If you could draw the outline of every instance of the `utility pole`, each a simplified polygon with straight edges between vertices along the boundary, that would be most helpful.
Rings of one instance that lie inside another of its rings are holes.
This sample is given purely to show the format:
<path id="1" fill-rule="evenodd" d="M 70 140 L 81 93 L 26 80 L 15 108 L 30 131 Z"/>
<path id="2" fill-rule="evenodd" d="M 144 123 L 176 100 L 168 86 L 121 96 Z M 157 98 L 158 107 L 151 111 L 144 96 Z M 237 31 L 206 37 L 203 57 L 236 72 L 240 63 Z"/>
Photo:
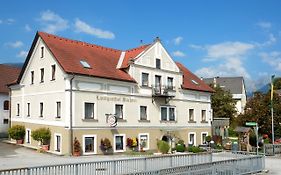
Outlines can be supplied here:
<path id="1" fill-rule="evenodd" d="M 274 146 L 274 140 L 275 142 L 274 133 L 274 124 L 273 109 L 273 95 L 274 87 L 273 82 L 275 75 L 272 75 L 271 78 L 271 111 L 272 125 L 272 136 L 273 150 L 273 155 L 275 155 Z"/>

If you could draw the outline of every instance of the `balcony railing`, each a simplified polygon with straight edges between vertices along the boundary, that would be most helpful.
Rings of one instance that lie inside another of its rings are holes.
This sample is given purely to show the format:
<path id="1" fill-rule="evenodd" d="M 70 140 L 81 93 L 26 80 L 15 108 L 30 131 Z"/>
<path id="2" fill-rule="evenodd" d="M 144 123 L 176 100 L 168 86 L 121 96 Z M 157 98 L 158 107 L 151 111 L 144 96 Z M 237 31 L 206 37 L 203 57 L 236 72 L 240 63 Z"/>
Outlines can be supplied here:
<path id="1" fill-rule="evenodd" d="M 171 97 L 174 97 L 174 93 L 173 92 L 175 91 L 175 87 L 173 86 L 167 86 L 156 85 L 152 86 L 152 95 L 155 96 Z"/>

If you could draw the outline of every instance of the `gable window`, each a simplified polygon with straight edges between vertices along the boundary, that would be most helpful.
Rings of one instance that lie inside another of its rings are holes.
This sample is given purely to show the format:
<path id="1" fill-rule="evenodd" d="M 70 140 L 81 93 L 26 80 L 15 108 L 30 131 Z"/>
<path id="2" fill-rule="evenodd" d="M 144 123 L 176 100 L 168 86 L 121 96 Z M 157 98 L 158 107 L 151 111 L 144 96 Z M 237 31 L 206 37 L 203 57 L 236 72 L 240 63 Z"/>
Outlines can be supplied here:
<path id="1" fill-rule="evenodd" d="M 161 109 L 161 121 L 175 121 L 175 107 L 162 106 Z"/>
<path id="2" fill-rule="evenodd" d="M 142 86 L 149 86 L 148 82 L 149 80 L 148 81 L 149 74 L 147 73 L 142 73 Z"/>
<path id="3" fill-rule="evenodd" d="M 206 122 L 206 110 L 202 110 L 201 112 L 201 116 L 202 122 Z"/>
<path id="4" fill-rule="evenodd" d="M 140 106 L 140 120 L 147 120 L 147 106 Z"/>
<path id="5" fill-rule="evenodd" d="M 96 135 L 84 135 L 83 138 L 83 151 L 85 155 L 88 154 L 96 154 Z"/>
<path id="6" fill-rule="evenodd" d="M 44 47 L 41 47 L 41 58 L 45 57 L 44 56 Z"/>
<path id="7" fill-rule="evenodd" d="M 44 68 L 41 68 L 40 71 L 41 75 L 40 76 L 40 82 L 43 83 L 44 81 Z"/>
<path id="8" fill-rule="evenodd" d="M 6 99 L 3 103 L 3 109 L 5 110 L 9 110 L 9 101 L 7 100 Z"/>
<path id="9" fill-rule="evenodd" d="M 30 103 L 27 103 L 27 117 L 30 117 Z"/>
<path id="10" fill-rule="evenodd" d="M 20 104 L 17 104 L 17 116 L 21 115 L 20 114 Z"/>
<path id="11" fill-rule="evenodd" d="M 172 77 L 168 77 L 167 80 L 167 88 L 169 89 L 173 89 L 173 78 Z"/>
<path id="12" fill-rule="evenodd" d="M 115 134 L 114 137 L 114 152 L 124 152 L 125 150 L 125 134 Z"/>
<path id="13" fill-rule="evenodd" d="M 156 67 L 157 69 L 161 69 L 161 60 L 157 58 L 156 59 Z"/>
<path id="14" fill-rule="evenodd" d="M 123 119 L 123 105 L 120 104 L 116 104 L 115 107 L 115 114 L 117 118 L 122 119 Z"/>
<path id="15" fill-rule="evenodd" d="M 40 102 L 40 115 L 38 116 L 43 117 L 43 109 L 44 111 L 43 106 L 43 102 Z"/>
<path id="16" fill-rule="evenodd" d="M 61 102 L 56 102 L 57 104 L 57 114 L 56 118 L 61 118 Z"/>
<path id="17" fill-rule="evenodd" d="M 91 103 L 85 102 L 84 106 L 85 114 L 84 115 L 85 119 L 94 119 L 94 103 Z"/>
<path id="18" fill-rule="evenodd" d="M 51 66 L 52 68 L 52 74 L 51 77 L 52 75 L 51 80 L 55 80 L 56 66 L 57 65 L 53 65 Z"/>
<path id="19" fill-rule="evenodd" d="M 189 121 L 192 122 L 194 121 L 194 109 L 189 109 Z"/>
<path id="20" fill-rule="evenodd" d="M 30 83 L 33 84 L 34 84 L 34 71 L 31 71 L 31 76 Z"/>

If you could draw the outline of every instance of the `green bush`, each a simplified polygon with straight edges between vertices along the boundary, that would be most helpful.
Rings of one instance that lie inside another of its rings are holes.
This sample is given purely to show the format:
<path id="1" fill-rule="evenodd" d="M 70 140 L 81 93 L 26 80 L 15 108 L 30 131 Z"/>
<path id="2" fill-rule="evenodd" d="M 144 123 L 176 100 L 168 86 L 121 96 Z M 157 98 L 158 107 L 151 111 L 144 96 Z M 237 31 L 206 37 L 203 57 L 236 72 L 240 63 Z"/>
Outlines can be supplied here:
<path id="1" fill-rule="evenodd" d="M 199 152 L 203 152 L 204 150 L 198 147 L 194 146 L 190 146 L 189 148 L 188 146 L 188 152 L 199 153 Z"/>
<path id="2" fill-rule="evenodd" d="M 12 126 L 11 128 L 9 128 L 8 132 L 9 136 L 13 139 L 18 140 L 24 139 L 25 133 L 25 127 L 21 125 L 16 125 Z"/>
<path id="3" fill-rule="evenodd" d="M 207 136 L 206 137 L 206 142 L 208 142 L 209 143 L 212 139 L 213 138 L 209 135 Z"/>
<path id="4" fill-rule="evenodd" d="M 176 147 L 175 147 L 177 152 L 184 152 L 185 150 L 185 146 L 182 144 L 177 144 Z"/>
<path id="5" fill-rule="evenodd" d="M 157 145 L 158 149 L 161 153 L 166 154 L 167 154 L 170 148 L 169 144 L 167 142 L 160 140 L 157 142 Z"/>
<path id="6" fill-rule="evenodd" d="M 37 141 L 41 142 L 42 145 L 48 145 L 51 137 L 51 133 L 49 128 L 40 128 L 35 130 L 34 130 L 31 135 L 32 138 Z"/>
<path id="7" fill-rule="evenodd" d="M 230 127 L 228 130 L 229 134 L 229 137 L 237 137 L 239 134 L 235 131 L 234 130 L 234 129 Z"/>
<path id="8" fill-rule="evenodd" d="M 179 140 L 178 143 L 179 144 L 184 145 L 184 141 L 183 140 Z"/>

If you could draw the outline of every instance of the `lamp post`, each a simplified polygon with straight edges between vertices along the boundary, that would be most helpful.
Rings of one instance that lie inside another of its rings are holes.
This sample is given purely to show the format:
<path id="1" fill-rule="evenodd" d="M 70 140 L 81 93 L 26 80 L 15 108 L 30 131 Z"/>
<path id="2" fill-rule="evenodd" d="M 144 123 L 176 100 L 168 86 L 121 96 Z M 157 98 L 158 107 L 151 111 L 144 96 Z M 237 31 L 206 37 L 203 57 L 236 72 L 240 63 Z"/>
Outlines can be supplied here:
<path id="1" fill-rule="evenodd" d="M 272 126 L 272 136 L 273 150 L 273 156 L 275 154 L 274 149 L 274 139 L 275 141 L 274 134 L 274 125 L 273 110 L 273 91 L 274 89 L 273 82 L 275 75 L 272 75 L 271 78 L 271 112 Z"/>

